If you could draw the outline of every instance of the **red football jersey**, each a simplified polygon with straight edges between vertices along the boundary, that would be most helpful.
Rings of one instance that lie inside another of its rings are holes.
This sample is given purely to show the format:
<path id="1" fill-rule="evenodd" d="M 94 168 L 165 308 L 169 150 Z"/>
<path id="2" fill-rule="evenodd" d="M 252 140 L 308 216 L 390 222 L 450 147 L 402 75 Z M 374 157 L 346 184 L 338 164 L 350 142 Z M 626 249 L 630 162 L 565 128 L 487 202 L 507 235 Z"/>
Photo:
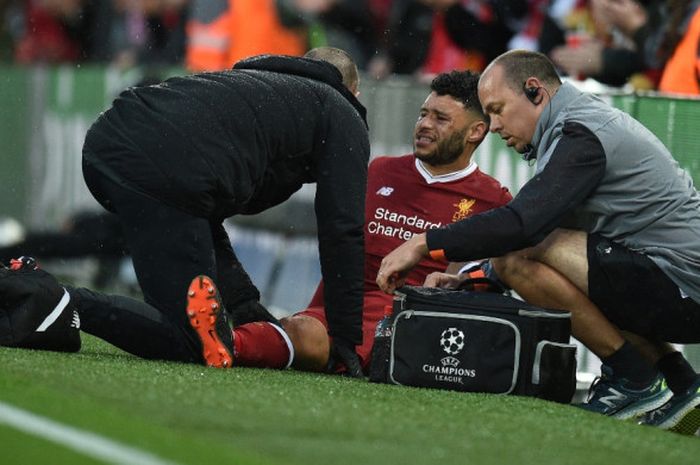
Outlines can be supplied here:
<path id="1" fill-rule="evenodd" d="M 375 327 L 384 314 L 384 307 L 392 304 L 392 297 L 379 289 L 375 281 L 382 258 L 415 234 L 460 220 L 468 216 L 504 205 L 512 199 L 511 193 L 493 178 L 483 173 L 473 163 L 462 171 L 440 176 L 432 176 L 412 154 L 399 157 L 380 157 L 373 160 L 369 166 L 365 213 L 365 288 L 363 314 L 363 342 L 356 350 L 364 369 L 369 365 Z M 433 271 L 444 271 L 446 263 L 425 258 L 411 271 L 406 282 L 410 285 L 422 285 L 426 276 Z M 323 282 L 321 282 L 309 306 L 302 314 L 316 318 L 327 327 L 323 303 Z"/>
<path id="2" fill-rule="evenodd" d="M 474 162 L 462 171 L 440 176 L 432 176 L 412 154 L 399 157 L 382 157 L 374 159 L 369 166 L 365 213 L 365 291 L 378 289 L 375 280 L 382 258 L 414 235 L 458 221 L 472 215 L 501 206 L 509 202 L 512 197 L 508 190 L 493 178 L 481 172 Z M 444 271 L 446 264 L 426 257 L 409 274 L 406 283 L 410 285 L 422 285 L 426 276 L 433 271 Z"/>

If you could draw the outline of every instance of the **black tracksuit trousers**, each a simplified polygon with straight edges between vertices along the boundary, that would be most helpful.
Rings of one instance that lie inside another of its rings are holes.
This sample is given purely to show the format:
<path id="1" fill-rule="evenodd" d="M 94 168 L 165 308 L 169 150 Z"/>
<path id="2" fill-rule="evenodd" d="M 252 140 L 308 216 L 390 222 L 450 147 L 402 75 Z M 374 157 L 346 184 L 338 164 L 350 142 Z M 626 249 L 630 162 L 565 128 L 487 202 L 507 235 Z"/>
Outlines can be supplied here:
<path id="1" fill-rule="evenodd" d="M 77 305 L 81 320 L 81 329 L 135 355 L 146 358 L 202 363 L 201 345 L 186 316 L 187 288 L 194 277 L 203 274 L 214 278 L 227 311 L 252 302 L 258 305 L 259 293 L 237 259 L 220 218 L 216 220 L 197 217 L 119 184 L 89 166 L 84 166 L 85 180 L 93 195 L 120 218 L 137 277 L 144 296 L 144 302 L 122 296 L 106 295 L 86 289 L 69 289 Z"/>

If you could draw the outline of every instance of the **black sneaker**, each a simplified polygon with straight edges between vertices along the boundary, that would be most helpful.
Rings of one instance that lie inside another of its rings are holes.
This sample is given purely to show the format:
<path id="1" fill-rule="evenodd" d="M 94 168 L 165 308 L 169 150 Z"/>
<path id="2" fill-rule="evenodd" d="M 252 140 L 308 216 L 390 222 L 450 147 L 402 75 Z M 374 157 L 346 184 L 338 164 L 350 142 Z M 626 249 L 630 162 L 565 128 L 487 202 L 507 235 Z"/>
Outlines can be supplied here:
<path id="1" fill-rule="evenodd" d="M 80 321 L 78 313 L 75 309 L 69 299 L 61 311 L 61 302 L 46 318 L 39 327 L 19 344 L 14 347 L 16 347 L 63 352 L 77 352 L 81 349 L 80 326 Z M 54 320 L 55 312 L 60 312 Z"/>
<path id="2" fill-rule="evenodd" d="M 231 367 L 233 360 L 233 335 L 232 328 L 228 321 L 227 314 L 223 306 L 217 289 L 212 279 L 204 275 L 200 275 L 193 279 L 188 289 L 187 300 L 187 316 L 191 326 L 195 331 L 202 345 L 202 353 L 205 364 L 212 367 L 221 368 Z"/>
<path id="3" fill-rule="evenodd" d="M 670 400 L 660 407 L 645 414 L 642 418 L 639 423 L 677 432 L 681 434 L 693 435 L 700 431 L 700 378 L 683 393 L 675 394 Z"/>
<path id="4" fill-rule="evenodd" d="M 80 350 L 81 344 L 79 329 L 80 325 L 79 317 L 69 294 L 52 275 L 40 269 L 32 257 L 23 257 L 12 261 L 10 267 L 0 268 L 0 345 L 15 347 L 66 352 L 75 352 Z"/>
<path id="5" fill-rule="evenodd" d="M 667 388 L 663 377 L 659 373 L 647 386 L 640 389 L 631 387 L 629 381 L 623 378 L 614 378 L 611 367 L 604 365 L 601 368 L 601 376 L 594 381 L 589 390 L 589 397 L 587 402 L 578 406 L 584 409 L 623 420 L 638 417 L 661 406 L 671 398 L 672 392 Z"/>

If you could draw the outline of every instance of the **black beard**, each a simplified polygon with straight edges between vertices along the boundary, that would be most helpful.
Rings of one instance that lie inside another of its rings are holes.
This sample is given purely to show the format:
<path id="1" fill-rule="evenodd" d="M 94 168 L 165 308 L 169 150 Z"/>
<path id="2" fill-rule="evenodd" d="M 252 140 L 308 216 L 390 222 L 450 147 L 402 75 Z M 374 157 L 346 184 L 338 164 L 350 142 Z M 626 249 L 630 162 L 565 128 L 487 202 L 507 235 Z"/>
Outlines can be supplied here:
<path id="1" fill-rule="evenodd" d="M 468 128 L 463 128 L 465 129 L 455 131 L 446 139 L 439 142 L 436 149 L 431 153 L 424 155 L 420 155 L 416 154 L 416 157 L 423 162 L 431 166 L 441 166 L 449 164 L 453 162 L 461 156 L 464 151 L 466 145 L 464 139 Z M 415 144 L 414 146 L 414 153 L 415 151 Z"/>

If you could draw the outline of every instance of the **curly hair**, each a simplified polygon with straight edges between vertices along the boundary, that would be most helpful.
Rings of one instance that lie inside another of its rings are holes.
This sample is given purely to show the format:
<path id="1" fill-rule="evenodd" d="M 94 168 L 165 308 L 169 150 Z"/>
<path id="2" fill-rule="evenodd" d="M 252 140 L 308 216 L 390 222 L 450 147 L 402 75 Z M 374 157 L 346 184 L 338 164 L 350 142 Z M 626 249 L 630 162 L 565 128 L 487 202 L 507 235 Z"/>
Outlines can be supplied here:
<path id="1" fill-rule="evenodd" d="M 430 85 L 431 90 L 435 92 L 438 96 L 448 95 L 464 104 L 465 109 L 470 110 L 482 116 L 485 121 L 488 121 L 487 117 L 483 112 L 480 102 L 478 98 L 477 89 L 479 78 L 479 74 L 471 71 L 453 71 L 437 75 L 432 81 Z"/>

